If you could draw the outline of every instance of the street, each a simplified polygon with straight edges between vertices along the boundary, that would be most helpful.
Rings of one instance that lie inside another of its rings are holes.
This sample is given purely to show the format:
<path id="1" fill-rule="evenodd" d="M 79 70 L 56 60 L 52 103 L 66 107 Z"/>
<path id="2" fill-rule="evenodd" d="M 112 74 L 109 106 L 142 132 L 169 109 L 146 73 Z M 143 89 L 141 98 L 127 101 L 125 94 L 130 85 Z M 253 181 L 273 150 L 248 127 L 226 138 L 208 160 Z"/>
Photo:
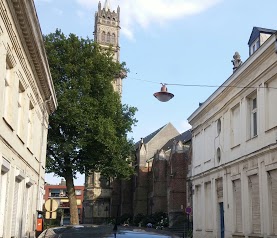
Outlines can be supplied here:
<path id="1" fill-rule="evenodd" d="M 166 238 L 179 238 L 169 232 L 161 230 L 139 228 L 125 227 L 118 227 L 118 231 L 113 231 L 113 226 L 111 225 L 82 225 L 77 226 L 73 226 L 63 227 L 51 228 L 43 232 L 38 238 L 65 238 L 80 237 L 84 238 L 88 237 L 107 238 L 159 238 L 157 237 Z"/>

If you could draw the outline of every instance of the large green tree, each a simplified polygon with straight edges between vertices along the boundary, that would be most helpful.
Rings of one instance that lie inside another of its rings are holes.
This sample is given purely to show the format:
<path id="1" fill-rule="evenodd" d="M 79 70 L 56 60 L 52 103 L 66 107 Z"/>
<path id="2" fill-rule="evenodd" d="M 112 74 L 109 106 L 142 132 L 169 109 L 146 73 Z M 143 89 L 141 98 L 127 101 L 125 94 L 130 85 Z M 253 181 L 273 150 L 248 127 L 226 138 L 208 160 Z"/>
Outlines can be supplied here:
<path id="1" fill-rule="evenodd" d="M 133 169 L 129 166 L 130 162 L 125 158 L 130 158 L 133 148 L 133 141 L 127 138 L 127 133 L 131 132 L 132 125 L 136 124 L 135 114 L 136 108 L 122 105 L 119 94 L 113 90 L 112 83 L 115 77 L 119 75 L 122 70 L 126 70 L 125 65 L 113 61 L 113 53 L 111 49 L 105 50 L 101 48 L 90 39 L 80 38 L 73 34 L 66 36 L 59 29 L 55 32 L 44 36 L 45 46 L 48 58 L 48 61 L 58 100 L 58 108 L 55 113 L 50 116 L 47 153 L 47 172 L 52 172 L 57 175 L 65 178 L 70 206 L 71 224 L 79 224 L 74 184 L 74 179 L 77 172 L 83 174 L 89 171 L 98 171 L 105 176 L 114 177 L 128 177 L 133 173 Z"/>

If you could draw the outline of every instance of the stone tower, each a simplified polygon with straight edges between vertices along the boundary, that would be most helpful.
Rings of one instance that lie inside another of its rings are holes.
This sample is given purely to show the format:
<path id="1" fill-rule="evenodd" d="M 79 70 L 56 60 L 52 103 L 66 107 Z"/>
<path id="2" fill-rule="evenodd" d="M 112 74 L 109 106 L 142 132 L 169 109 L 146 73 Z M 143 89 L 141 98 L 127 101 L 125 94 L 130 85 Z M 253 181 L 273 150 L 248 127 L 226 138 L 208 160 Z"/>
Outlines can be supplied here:
<path id="1" fill-rule="evenodd" d="M 119 62 L 120 60 L 119 34 L 120 32 L 120 9 L 119 5 L 116 12 L 110 9 L 110 4 L 109 0 L 106 0 L 103 9 L 99 0 L 98 6 L 98 10 L 95 14 L 95 22 L 94 37 L 94 41 L 98 43 L 102 48 L 106 49 L 112 47 L 114 54 L 114 60 Z M 114 82 L 113 86 L 115 91 L 119 92 L 121 96 L 122 90 L 122 80 L 127 74 L 121 73 L 120 75 L 116 76 Z"/>
<path id="2" fill-rule="evenodd" d="M 116 216 L 117 208 L 117 204 L 113 206 L 113 190 L 118 184 L 110 178 L 106 178 L 102 176 L 98 171 L 92 171 L 85 176 L 85 196 L 83 204 L 84 211 L 83 215 L 84 215 L 83 219 L 84 223 L 91 223 L 100 224 L 106 221 L 110 217 Z M 110 4 L 108 0 L 106 0 L 103 9 L 99 1 L 97 12 L 95 14 L 94 41 L 98 43 L 103 49 L 108 49 L 110 46 L 114 52 L 114 61 L 119 62 L 119 55 L 120 51 L 119 42 L 120 20 L 120 8 L 118 7 L 116 12 L 110 10 Z M 119 75 L 115 76 L 113 83 L 114 90 L 121 95 L 122 91 L 122 79 L 127 76 L 125 72 L 121 72 Z"/>

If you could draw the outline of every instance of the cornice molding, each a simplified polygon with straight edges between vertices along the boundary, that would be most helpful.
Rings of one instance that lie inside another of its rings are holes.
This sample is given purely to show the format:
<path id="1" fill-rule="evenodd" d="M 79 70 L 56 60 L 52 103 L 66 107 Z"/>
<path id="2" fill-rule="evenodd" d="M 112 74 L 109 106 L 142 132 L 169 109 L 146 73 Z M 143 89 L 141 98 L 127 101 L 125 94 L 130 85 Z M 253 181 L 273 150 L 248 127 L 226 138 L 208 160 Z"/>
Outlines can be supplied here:
<path id="1" fill-rule="evenodd" d="M 20 38 L 19 40 L 14 31 L 12 22 L 10 21 L 2 0 L 1 3 L 1 16 L 4 20 L 4 23 L 15 52 L 27 78 L 30 81 L 31 87 L 42 110 L 43 110 L 43 104 L 38 94 L 36 86 L 31 73 L 28 67 L 27 60 L 24 56 L 24 54 L 19 42 L 21 40 L 23 44 L 26 55 L 30 57 L 31 68 L 35 75 L 35 79 L 41 93 L 44 102 L 51 97 L 51 99 L 47 104 L 48 113 L 53 113 L 57 107 L 57 101 L 48 63 L 41 31 L 33 0 L 12 0 L 6 1 L 8 5 Z"/>

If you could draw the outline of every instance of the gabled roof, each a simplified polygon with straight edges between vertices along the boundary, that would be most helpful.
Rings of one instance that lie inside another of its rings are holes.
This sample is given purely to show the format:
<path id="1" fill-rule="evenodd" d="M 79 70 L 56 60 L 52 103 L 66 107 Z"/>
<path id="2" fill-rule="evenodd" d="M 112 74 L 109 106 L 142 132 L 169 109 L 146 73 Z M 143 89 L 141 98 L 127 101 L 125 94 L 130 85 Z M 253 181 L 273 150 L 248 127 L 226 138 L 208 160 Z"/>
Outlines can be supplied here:
<path id="1" fill-rule="evenodd" d="M 143 143 L 145 144 L 147 143 L 156 135 L 165 127 L 169 124 L 167 124 L 165 125 L 153 132 L 147 136 L 143 138 Z M 137 149 L 140 143 L 140 141 L 139 141 L 135 143 L 135 148 Z"/>
<path id="2" fill-rule="evenodd" d="M 175 140 L 176 142 L 180 141 L 184 143 L 190 140 L 191 140 L 192 137 L 191 130 L 188 130 L 175 137 L 169 140 L 161 149 L 165 151 L 170 150 Z"/>
<path id="3" fill-rule="evenodd" d="M 252 32 L 249 39 L 248 43 L 249 47 L 257 38 L 260 34 L 261 33 L 272 34 L 276 32 L 276 30 L 263 28 L 259 27 L 253 27 Z"/>

